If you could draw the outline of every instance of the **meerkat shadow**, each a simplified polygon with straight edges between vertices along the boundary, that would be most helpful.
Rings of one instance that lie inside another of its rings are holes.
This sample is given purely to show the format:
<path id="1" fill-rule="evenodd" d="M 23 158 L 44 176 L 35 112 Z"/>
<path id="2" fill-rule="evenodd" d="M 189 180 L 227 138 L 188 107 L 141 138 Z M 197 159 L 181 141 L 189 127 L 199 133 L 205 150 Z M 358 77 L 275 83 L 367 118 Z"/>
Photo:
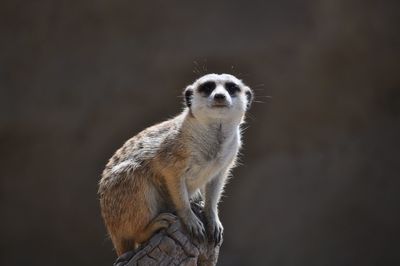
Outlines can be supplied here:
<path id="1" fill-rule="evenodd" d="M 137 250 L 127 252 L 118 257 L 113 266 L 157 265 L 200 265 L 209 266 L 216 265 L 218 259 L 219 251 L 223 241 L 222 239 L 217 243 L 207 241 L 200 241 L 190 235 L 178 218 L 168 228 L 162 229 L 152 236 L 149 241 L 140 246 Z M 206 225 L 206 219 L 203 211 L 204 203 L 201 199 L 196 199 L 191 202 L 191 208 L 198 218 Z"/>

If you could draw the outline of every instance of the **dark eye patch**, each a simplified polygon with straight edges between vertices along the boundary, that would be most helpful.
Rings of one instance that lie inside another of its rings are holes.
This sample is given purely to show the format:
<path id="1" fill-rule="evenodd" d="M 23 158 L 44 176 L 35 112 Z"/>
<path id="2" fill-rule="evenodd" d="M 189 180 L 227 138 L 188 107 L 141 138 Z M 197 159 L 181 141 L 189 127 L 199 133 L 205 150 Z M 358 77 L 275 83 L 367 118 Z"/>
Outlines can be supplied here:
<path id="1" fill-rule="evenodd" d="M 226 90 L 227 90 L 230 95 L 234 95 L 238 92 L 240 92 L 240 89 L 238 85 L 232 82 L 227 82 L 225 85 Z"/>
<path id="2" fill-rule="evenodd" d="M 206 96 L 209 96 L 216 87 L 216 86 L 215 82 L 209 81 L 207 82 L 206 82 L 202 84 L 198 87 L 198 91 Z"/>

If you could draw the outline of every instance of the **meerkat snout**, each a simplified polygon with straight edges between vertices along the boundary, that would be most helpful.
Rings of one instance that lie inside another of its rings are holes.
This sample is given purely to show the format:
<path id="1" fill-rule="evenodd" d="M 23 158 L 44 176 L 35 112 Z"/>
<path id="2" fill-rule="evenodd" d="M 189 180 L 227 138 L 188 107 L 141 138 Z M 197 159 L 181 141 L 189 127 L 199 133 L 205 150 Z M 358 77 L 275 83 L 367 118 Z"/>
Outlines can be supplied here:
<path id="1" fill-rule="evenodd" d="M 214 96 L 214 100 L 220 102 L 225 100 L 226 98 L 227 97 L 223 94 L 222 94 L 218 93 L 220 94 L 215 94 Z"/>
<path id="2" fill-rule="evenodd" d="M 220 85 L 218 87 L 214 89 L 209 98 L 210 100 L 210 107 L 213 108 L 223 108 L 223 107 L 227 108 L 232 106 L 232 101 L 229 95 L 224 86 Z"/>

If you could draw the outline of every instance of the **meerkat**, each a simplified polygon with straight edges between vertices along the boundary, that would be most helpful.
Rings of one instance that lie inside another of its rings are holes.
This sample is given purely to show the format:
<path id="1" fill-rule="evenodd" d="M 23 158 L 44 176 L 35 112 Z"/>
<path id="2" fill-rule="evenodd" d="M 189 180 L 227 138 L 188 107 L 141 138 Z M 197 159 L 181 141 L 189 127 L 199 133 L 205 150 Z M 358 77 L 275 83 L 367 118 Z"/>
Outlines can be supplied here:
<path id="1" fill-rule="evenodd" d="M 171 119 L 146 129 L 127 141 L 111 158 L 106 166 L 99 183 L 99 191 L 101 210 L 108 232 L 118 256 L 130 250 L 134 250 L 149 239 L 157 231 L 168 226 L 178 217 L 191 235 L 202 241 L 208 240 L 217 243 L 222 239 L 223 228 L 218 215 L 218 205 L 224 186 L 232 168 L 235 164 L 238 152 L 241 146 L 241 131 L 240 126 L 244 121 L 245 113 L 249 108 L 253 98 L 253 91 L 239 79 L 229 74 L 206 74 L 184 89 L 185 108 L 180 114 Z M 207 221 L 205 226 L 190 208 L 190 200 L 200 195 L 204 200 L 204 213 Z"/>

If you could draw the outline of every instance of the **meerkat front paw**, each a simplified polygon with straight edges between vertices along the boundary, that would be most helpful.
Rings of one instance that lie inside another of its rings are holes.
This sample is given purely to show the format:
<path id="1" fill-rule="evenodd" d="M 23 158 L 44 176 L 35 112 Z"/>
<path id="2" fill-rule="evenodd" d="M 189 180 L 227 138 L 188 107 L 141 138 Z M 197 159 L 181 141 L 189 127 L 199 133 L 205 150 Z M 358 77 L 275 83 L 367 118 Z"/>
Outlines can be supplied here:
<path id="1" fill-rule="evenodd" d="M 187 215 L 181 216 L 181 217 L 184 224 L 189 233 L 194 237 L 201 241 L 205 241 L 205 236 L 206 234 L 204 226 L 201 220 L 190 210 Z"/>
<path id="2" fill-rule="evenodd" d="M 223 232 L 224 228 L 223 228 L 222 224 L 219 219 L 218 216 L 208 216 L 207 219 L 207 229 L 208 235 L 207 233 L 208 239 L 209 241 L 214 243 L 216 247 L 222 240 L 223 234 Z"/>

